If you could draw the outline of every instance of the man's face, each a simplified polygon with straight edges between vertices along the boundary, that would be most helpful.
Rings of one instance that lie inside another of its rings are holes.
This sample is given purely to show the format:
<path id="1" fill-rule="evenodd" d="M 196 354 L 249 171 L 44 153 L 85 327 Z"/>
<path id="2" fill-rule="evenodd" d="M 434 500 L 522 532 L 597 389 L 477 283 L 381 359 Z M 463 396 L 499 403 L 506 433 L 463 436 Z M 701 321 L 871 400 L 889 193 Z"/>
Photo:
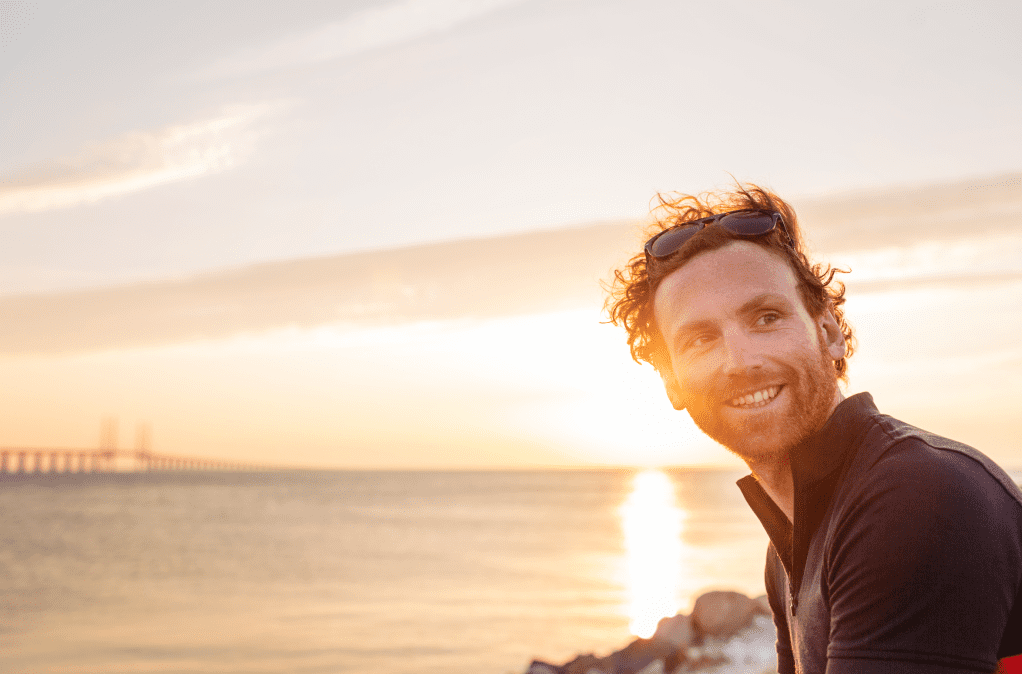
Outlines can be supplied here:
<path id="1" fill-rule="evenodd" d="M 796 276 L 785 260 L 764 248 L 748 241 L 736 241 L 716 250 L 697 255 L 662 281 L 654 298 L 655 318 L 670 354 L 671 371 L 661 373 L 674 406 L 687 408 L 694 422 L 712 438 L 751 463 L 770 460 L 786 454 L 791 447 L 822 427 L 841 398 L 832 361 L 844 356 L 845 342 L 831 313 L 815 318 L 808 313 L 799 295 Z"/>

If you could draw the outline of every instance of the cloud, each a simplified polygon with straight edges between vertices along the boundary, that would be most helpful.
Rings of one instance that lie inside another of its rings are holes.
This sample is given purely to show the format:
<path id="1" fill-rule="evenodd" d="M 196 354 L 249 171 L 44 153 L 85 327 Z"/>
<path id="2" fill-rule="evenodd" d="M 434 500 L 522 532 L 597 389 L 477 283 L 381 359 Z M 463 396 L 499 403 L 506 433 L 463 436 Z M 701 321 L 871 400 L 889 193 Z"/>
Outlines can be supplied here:
<path id="1" fill-rule="evenodd" d="M 284 327 L 307 329 L 338 323 L 369 328 L 427 321 L 481 319 L 584 308 L 598 308 L 603 298 L 599 281 L 608 276 L 610 267 L 626 260 L 635 238 L 636 223 L 606 223 L 582 227 L 257 265 L 185 279 L 45 295 L 0 297 L 0 356 L 18 353 L 72 353 L 226 338 L 243 333 L 257 334 Z"/>
<path id="2" fill-rule="evenodd" d="M 862 250 L 839 254 L 840 264 L 849 266 L 854 272 L 847 278 L 853 283 L 885 289 L 903 283 L 972 283 L 999 282 L 1022 278 L 1022 232 L 979 233 L 970 239 L 949 241 L 936 238 L 905 246 L 877 248 L 872 250 Z"/>
<path id="3" fill-rule="evenodd" d="M 200 79 L 213 79 L 297 66 L 305 66 L 407 41 L 428 34 L 447 30 L 476 17 L 522 0 L 405 0 L 399 2 L 358 12 L 342 21 L 334 22 L 302 35 L 286 38 L 268 46 L 239 52 L 217 63 L 200 75 Z"/>
<path id="4" fill-rule="evenodd" d="M 257 335 L 280 329 L 308 330 L 338 324 L 365 329 L 438 321 L 477 320 L 600 307 L 604 297 L 600 284 L 642 247 L 642 221 L 619 221 L 568 228 L 262 264 L 214 272 L 191 278 L 50 294 L 0 296 L 0 355 L 86 352 L 229 338 L 241 334 Z M 816 202 L 812 228 L 831 242 L 864 246 L 835 256 L 834 263 L 850 262 L 854 272 L 847 277 L 850 303 L 868 293 L 872 305 L 893 291 L 911 291 L 911 298 L 897 297 L 899 307 L 885 313 L 902 316 L 927 293 L 950 300 L 941 306 L 974 308 L 974 299 L 1014 296 L 1022 279 L 1022 236 L 1018 232 L 1016 206 L 1022 206 L 1022 182 L 1006 180 L 1004 193 L 986 192 L 972 201 L 971 215 L 959 217 L 960 193 L 970 192 L 971 183 L 932 186 L 923 191 L 880 191 Z M 888 245 L 889 236 L 862 237 L 879 217 L 908 212 L 926 224 L 928 240 L 897 246 Z M 993 323 L 977 322 L 974 332 L 986 340 L 993 326 L 1004 326 L 1008 320 L 983 307 L 979 314 Z M 919 194 L 942 195 L 931 203 L 920 200 Z M 1008 300 L 992 302 L 989 306 L 1010 306 Z M 966 238 L 950 238 L 952 233 L 964 233 Z"/>
<path id="5" fill-rule="evenodd" d="M 221 116 L 188 124 L 167 126 L 156 130 L 136 131 L 87 147 L 76 155 L 25 166 L 0 177 L 0 214 L 42 211 L 70 207 L 136 192 L 160 185 L 220 172 L 238 165 L 252 147 L 256 136 L 251 123 L 280 106 L 265 104 L 235 108 Z"/>
<path id="6" fill-rule="evenodd" d="M 794 205 L 814 251 L 830 253 L 897 248 L 913 248 L 933 244 L 950 244 L 982 236 L 1007 234 L 1017 236 L 1019 222 L 1022 217 L 1022 174 L 1015 173 L 972 179 L 951 183 L 877 188 L 811 199 L 797 200 Z M 915 264 L 929 253 L 921 249 L 900 261 Z M 900 262 L 891 258 L 887 263 L 893 265 Z"/>

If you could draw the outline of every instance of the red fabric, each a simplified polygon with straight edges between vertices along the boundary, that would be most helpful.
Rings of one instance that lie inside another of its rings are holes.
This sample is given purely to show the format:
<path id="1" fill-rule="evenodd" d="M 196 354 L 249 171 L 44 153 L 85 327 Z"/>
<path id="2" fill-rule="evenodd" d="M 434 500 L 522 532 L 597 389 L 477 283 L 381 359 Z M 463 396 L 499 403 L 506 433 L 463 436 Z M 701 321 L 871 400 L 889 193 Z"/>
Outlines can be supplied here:
<path id="1" fill-rule="evenodd" d="M 998 674 L 1022 674 L 1022 655 L 1018 655 L 1003 659 L 1000 662 L 1000 666 L 998 670 Z"/>

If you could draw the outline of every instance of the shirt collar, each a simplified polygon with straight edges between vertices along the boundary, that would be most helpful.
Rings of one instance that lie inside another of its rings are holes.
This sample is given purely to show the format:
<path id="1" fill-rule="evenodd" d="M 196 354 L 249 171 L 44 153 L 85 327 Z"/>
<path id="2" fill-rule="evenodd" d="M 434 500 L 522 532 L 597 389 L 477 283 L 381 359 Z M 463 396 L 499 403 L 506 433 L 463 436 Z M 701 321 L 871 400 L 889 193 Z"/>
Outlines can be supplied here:
<path id="1" fill-rule="evenodd" d="M 795 503 L 795 520 L 794 527 L 753 476 L 748 475 L 737 482 L 751 508 L 760 520 L 793 582 L 799 580 L 809 542 L 820 522 L 837 486 L 841 469 L 860 444 L 870 425 L 865 420 L 879 413 L 869 393 L 861 393 L 844 400 L 837 406 L 823 427 L 791 450 L 791 458 Z"/>
<path id="2" fill-rule="evenodd" d="M 843 464 L 848 453 L 859 446 L 869 426 L 861 421 L 879 413 L 869 393 L 860 393 L 844 400 L 839 404 L 821 429 L 793 448 L 791 452 L 791 464 L 797 492 L 797 486 L 809 487 L 829 476 Z"/>

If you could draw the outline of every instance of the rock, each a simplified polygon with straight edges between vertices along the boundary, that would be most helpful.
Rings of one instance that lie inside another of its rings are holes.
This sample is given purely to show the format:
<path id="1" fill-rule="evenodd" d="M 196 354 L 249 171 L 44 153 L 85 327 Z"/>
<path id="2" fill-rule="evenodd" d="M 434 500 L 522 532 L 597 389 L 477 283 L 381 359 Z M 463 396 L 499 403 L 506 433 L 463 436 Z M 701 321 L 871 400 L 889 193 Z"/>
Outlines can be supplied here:
<path id="1" fill-rule="evenodd" d="M 723 644 L 721 650 L 722 655 L 735 665 L 741 666 L 744 671 L 754 671 L 761 672 L 772 666 L 776 668 L 776 631 L 771 617 L 763 616 L 755 616 L 750 626 L 733 637 Z"/>
<path id="2" fill-rule="evenodd" d="M 602 658 L 590 654 L 581 654 L 561 666 L 534 659 L 525 674 L 679 674 L 683 672 L 703 672 L 707 674 L 731 674 L 737 666 L 740 671 L 770 671 L 776 661 L 774 627 L 766 595 L 752 599 L 738 592 L 715 591 L 704 594 L 697 599 L 691 617 L 681 614 L 660 620 L 653 636 L 649 639 L 636 639 L 622 649 Z"/>
<path id="3" fill-rule="evenodd" d="M 658 659 L 653 661 L 648 665 L 639 671 L 637 674 L 665 674 L 664 664 L 664 660 Z"/>
<path id="4" fill-rule="evenodd" d="M 624 648 L 603 659 L 601 669 L 611 674 L 637 674 L 655 660 L 662 660 L 674 654 L 677 649 L 669 643 L 647 639 L 637 639 Z"/>
<path id="5" fill-rule="evenodd" d="M 593 670 L 599 670 L 602 660 L 591 654 L 578 655 L 576 658 L 562 666 L 562 671 L 566 674 L 588 674 Z"/>
<path id="6" fill-rule="evenodd" d="M 716 591 L 703 594 L 696 600 L 691 619 L 700 635 L 722 638 L 729 637 L 750 624 L 755 612 L 756 602 L 743 594 L 731 591 Z"/>
<path id="7" fill-rule="evenodd" d="M 668 643 L 679 649 L 686 649 L 695 642 L 695 634 L 690 616 L 679 614 L 672 617 L 667 617 L 660 620 L 651 639 L 657 641 Z"/>
<path id="8" fill-rule="evenodd" d="M 706 654 L 703 654 L 696 658 L 690 658 L 686 664 L 684 671 L 695 672 L 702 670 L 711 670 L 716 672 L 720 672 L 719 668 L 728 665 L 729 661 L 726 657 Z M 729 670 L 724 669 L 725 673 Z"/>
<path id="9" fill-rule="evenodd" d="M 701 669 L 707 674 L 731 674 L 735 672 L 776 672 L 776 651 L 775 647 L 776 635 L 772 619 L 766 616 L 756 615 L 750 625 L 727 639 L 708 637 L 698 649 L 691 649 L 699 652 L 691 655 L 684 671 L 697 671 Z"/>
<path id="10" fill-rule="evenodd" d="M 689 659 L 689 652 L 692 648 L 686 648 L 682 647 L 677 649 L 674 653 L 668 656 L 664 661 L 664 670 L 665 674 L 669 674 L 677 671 L 684 665 L 686 665 Z"/>

